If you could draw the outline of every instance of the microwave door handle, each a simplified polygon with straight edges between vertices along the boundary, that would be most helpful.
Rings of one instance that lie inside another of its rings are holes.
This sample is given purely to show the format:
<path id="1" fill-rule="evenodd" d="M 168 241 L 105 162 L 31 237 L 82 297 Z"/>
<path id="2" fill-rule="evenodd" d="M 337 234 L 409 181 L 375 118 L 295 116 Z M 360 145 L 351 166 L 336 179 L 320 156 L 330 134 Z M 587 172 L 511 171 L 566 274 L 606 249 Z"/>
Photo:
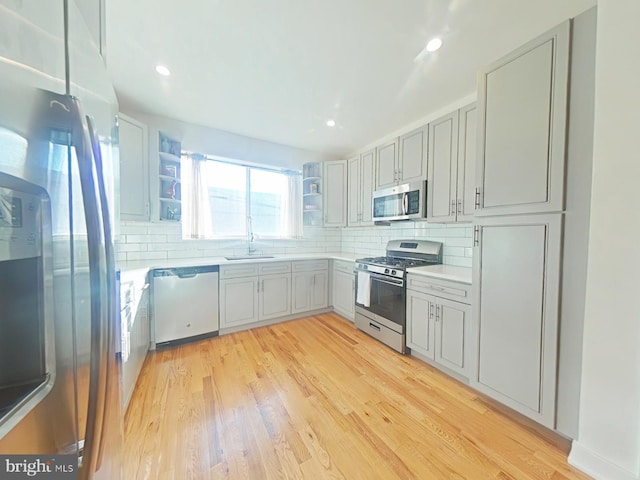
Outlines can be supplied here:
<path id="1" fill-rule="evenodd" d="M 107 269 L 106 274 L 108 298 L 107 302 L 107 317 L 102 332 L 107 340 L 105 352 L 102 356 L 106 361 L 106 375 L 104 379 L 105 396 L 104 401 L 106 406 L 110 389 L 108 383 L 110 378 L 114 374 L 111 355 L 116 353 L 110 350 L 115 341 L 114 334 L 114 327 L 117 307 L 116 302 L 117 297 L 115 271 L 115 255 L 113 249 L 113 236 L 111 226 L 108 199 L 104 177 L 104 168 L 97 131 L 92 118 L 87 115 L 86 120 L 95 166 L 101 209 L 106 263 Z M 98 445 L 98 456 L 96 464 L 96 470 L 100 469 L 104 447 L 105 428 L 103 426 Z M 102 425 L 107 425 L 107 408 L 103 409 Z"/>
<path id="2" fill-rule="evenodd" d="M 90 299 L 91 322 L 89 385 L 88 405 L 83 460 L 79 475 L 82 480 L 90 479 L 95 468 L 98 454 L 99 440 L 102 434 L 105 404 L 105 391 L 106 367 L 103 358 L 104 350 L 104 323 L 106 319 L 107 292 L 104 283 L 105 276 L 101 270 L 106 267 L 105 253 L 102 248 L 103 232 L 94 172 L 93 157 L 79 102 L 69 96 L 70 105 L 73 112 L 73 131 L 80 181 L 83 197 L 87 235 L 91 300 Z"/>
<path id="3" fill-rule="evenodd" d="M 402 204 L 403 206 L 403 210 L 402 214 L 404 215 L 408 215 L 408 193 L 404 193 L 403 196 Z"/>

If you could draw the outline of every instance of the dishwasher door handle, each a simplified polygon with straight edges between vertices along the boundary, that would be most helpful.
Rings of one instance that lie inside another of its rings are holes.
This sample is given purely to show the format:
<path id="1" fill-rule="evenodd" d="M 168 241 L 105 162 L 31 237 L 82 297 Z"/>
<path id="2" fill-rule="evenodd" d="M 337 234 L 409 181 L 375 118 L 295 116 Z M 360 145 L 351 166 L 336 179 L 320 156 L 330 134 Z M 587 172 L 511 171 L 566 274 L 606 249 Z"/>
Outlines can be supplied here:
<path id="1" fill-rule="evenodd" d="M 182 279 L 193 278 L 197 277 L 198 273 L 194 272 L 177 272 L 176 275 L 180 278 Z"/>

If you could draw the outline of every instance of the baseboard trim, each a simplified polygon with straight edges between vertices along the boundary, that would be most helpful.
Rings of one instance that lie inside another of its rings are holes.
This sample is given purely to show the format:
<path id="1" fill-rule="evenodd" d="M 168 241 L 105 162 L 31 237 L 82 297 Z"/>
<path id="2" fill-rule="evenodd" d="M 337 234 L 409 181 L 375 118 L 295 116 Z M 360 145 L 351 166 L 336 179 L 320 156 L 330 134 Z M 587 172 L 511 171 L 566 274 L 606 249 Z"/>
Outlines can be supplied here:
<path id="1" fill-rule="evenodd" d="M 640 480 L 640 477 L 608 461 L 583 445 L 577 441 L 573 441 L 570 453 L 568 459 L 568 463 L 591 476 L 596 480 Z"/>
<path id="2" fill-rule="evenodd" d="M 324 313 L 329 313 L 334 310 L 330 307 L 298 313 L 257 322 L 238 325 L 221 327 L 218 334 L 222 335 L 229 334 L 260 327 L 273 325 L 275 324 L 321 314 Z"/>

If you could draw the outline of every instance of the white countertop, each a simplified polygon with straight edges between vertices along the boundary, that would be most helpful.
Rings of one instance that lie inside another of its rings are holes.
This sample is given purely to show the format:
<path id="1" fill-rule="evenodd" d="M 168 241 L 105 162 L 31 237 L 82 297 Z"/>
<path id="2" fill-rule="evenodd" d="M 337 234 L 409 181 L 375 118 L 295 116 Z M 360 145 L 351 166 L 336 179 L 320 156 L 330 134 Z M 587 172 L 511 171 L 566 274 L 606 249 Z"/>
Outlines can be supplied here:
<path id="1" fill-rule="evenodd" d="M 212 265 L 227 265 L 253 263 L 262 263 L 288 261 L 322 259 L 332 259 L 353 262 L 363 255 L 343 252 L 331 252 L 328 253 L 275 254 L 272 258 L 253 258 L 238 260 L 228 260 L 224 257 L 202 257 L 183 259 L 168 259 L 121 262 L 116 266 L 123 274 L 139 274 L 152 269 L 190 267 Z M 472 281 L 472 268 L 449 265 L 431 265 L 433 266 L 417 267 L 408 269 L 408 273 L 453 281 L 470 285 Z"/>
<path id="2" fill-rule="evenodd" d="M 228 260 L 224 257 L 202 257 L 183 259 L 170 259 L 148 260 L 125 262 L 121 262 L 115 267 L 122 272 L 124 272 L 147 269 L 146 270 L 165 268 L 174 268 L 213 265 L 228 265 L 248 263 L 260 263 L 301 260 L 326 259 L 332 259 L 348 261 L 354 261 L 363 256 L 351 253 L 337 252 L 329 253 L 313 253 L 291 254 L 274 254 L 272 258 L 251 258 L 239 260 Z"/>
<path id="3" fill-rule="evenodd" d="M 471 285 L 472 281 L 472 268 L 449 265 L 443 265 L 434 265 L 421 267 L 409 268 L 406 272 L 413 274 L 448 280 Z"/>

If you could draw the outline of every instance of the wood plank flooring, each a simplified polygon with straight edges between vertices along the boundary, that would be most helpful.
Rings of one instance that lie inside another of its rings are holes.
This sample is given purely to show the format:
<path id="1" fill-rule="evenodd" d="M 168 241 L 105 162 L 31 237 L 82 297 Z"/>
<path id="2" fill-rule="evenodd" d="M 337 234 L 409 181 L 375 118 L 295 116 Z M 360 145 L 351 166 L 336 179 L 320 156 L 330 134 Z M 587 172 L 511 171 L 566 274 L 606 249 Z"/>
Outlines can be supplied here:
<path id="1" fill-rule="evenodd" d="M 567 464 L 567 451 L 493 407 L 483 396 L 416 359 L 397 354 L 360 331 L 336 314 L 325 314 L 201 341 L 148 355 L 125 419 L 125 479 L 208 479 L 323 479 L 440 480 L 444 479 L 573 480 L 590 478 Z"/>

